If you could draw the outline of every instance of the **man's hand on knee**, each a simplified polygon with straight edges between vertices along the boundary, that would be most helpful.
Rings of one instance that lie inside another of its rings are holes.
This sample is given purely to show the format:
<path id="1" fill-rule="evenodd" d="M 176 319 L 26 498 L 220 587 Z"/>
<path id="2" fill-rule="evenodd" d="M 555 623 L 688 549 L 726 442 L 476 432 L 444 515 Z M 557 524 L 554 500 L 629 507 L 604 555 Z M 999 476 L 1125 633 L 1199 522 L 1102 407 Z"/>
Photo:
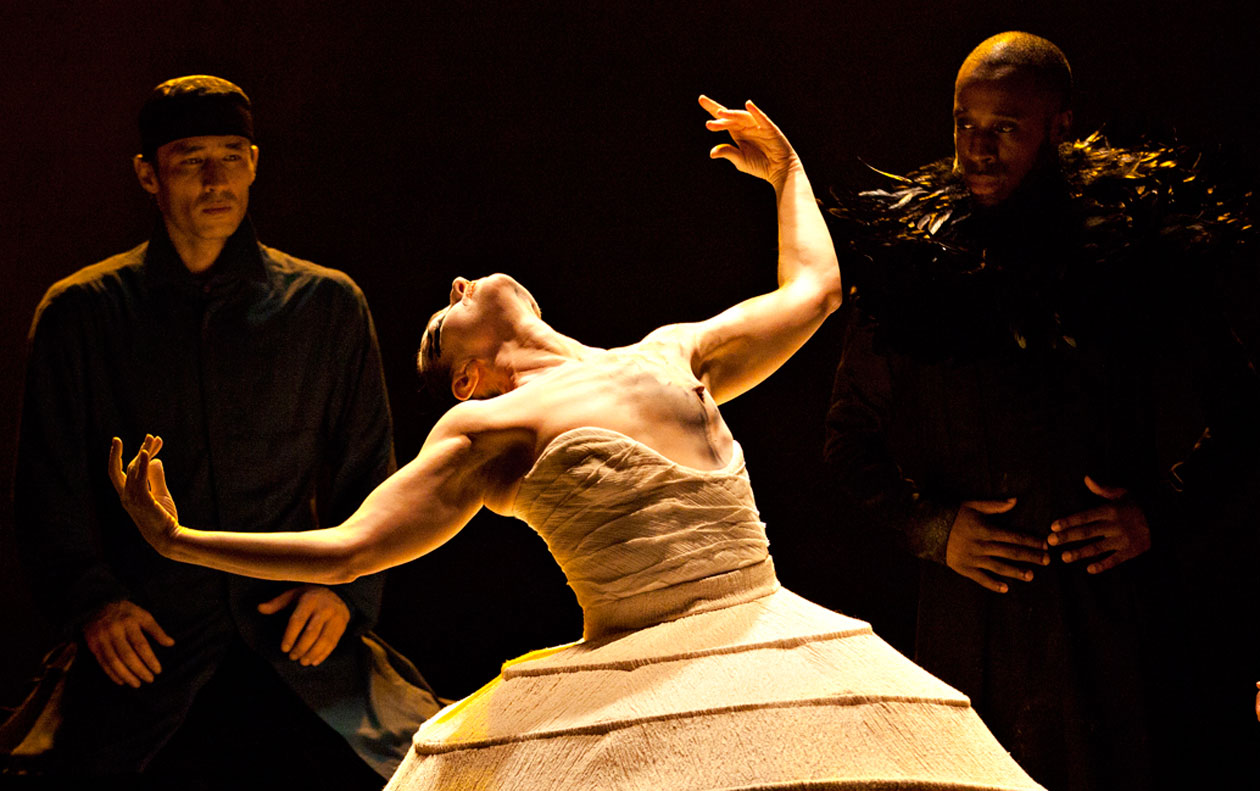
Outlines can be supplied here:
<path id="1" fill-rule="evenodd" d="M 281 651 L 288 653 L 289 658 L 305 666 L 319 665 L 333 651 L 346 629 L 351 617 L 349 608 L 340 596 L 327 587 L 316 585 L 305 585 L 291 589 L 268 601 L 258 605 L 259 613 L 274 614 L 293 604 L 294 608 L 281 641 Z"/>
<path id="2" fill-rule="evenodd" d="M 166 648 L 175 644 L 148 611 L 130 601 L 122 600 L 107 604 L 95 613 L 83 626 L 83 633 L 86 644 L 107 676 L 116 684 L 138 688 L 144 683 L 151 683 L 161 671 L 161 665 L 149 642 L 149 636 Z"/>

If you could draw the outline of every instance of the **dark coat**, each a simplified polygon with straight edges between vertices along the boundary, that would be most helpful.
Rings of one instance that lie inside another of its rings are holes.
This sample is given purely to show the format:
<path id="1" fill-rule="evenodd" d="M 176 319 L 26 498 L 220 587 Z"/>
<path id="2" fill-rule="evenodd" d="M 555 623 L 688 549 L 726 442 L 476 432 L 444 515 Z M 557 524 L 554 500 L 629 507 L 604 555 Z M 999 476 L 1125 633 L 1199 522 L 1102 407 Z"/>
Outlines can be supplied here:
<path id="1" fill-rule="evenodd" d="M 1026 770 L 1050 789 L 1143 788 L 1152 786 L 1168 692 L 1156 689 L 1169 671 L 1153 649 L 1171 611 L 1163 608 L 1180 579 L 1174 560 L 1181 533 L 1200 527 L 1203 503 L 1216 500 L 1256 468 L 1260 433 L 1260 381 L 1209 298 L 1205 251 L 1177 243 L 1166 223 L 1126 205 L 1127 222 L 1103 215 L 1095 183 L 1082 190 L 1079 179 L 1048 179 L 994 212 L 974 209 L 940 166 L 932 173 L 941 180 L 897 208 L 905 235 L 869 225 L 854 232 L 854 212 L 841 212 L 857 299 L 847 307 L 847 332 L 828 419 L 827 458 L 851 506 L 900 534 L 909 550 L 924 559 L 915 657 L 921 664 L 970 696 L 985 721 Z M 1151 524 L 1154 551 L 1098 576 L 1056 559 L 1005 595 L 992 593 L 944 566 L 949 530 L 961 501 L 1017 497 L 1017 507 L 993 520 L 1005 528 L 1045 539 L 1054 520 L 1102 503 L 1084 485 L 1084 476 L 1131 491 Z"/>
<path id="2" fill-rule="evenodd" d="M 351 624 L 332 655 L 319 667 L 299 667 L 278 650 L 289 611 L 264 617 L 255 608 L 295 583 L 260 581 L 164 559 L 148 546 L 120 506 L 104 469 L 111 436 L 121 437 L 129 457 L 147 433 L 163 436 L 162 459 L 182 523 L 199 528 L 238 531 L 303 531 L 347 518 L 367 494 L 394 470 L 390 416 L 375 332 L 364 296 L 348 276 L 258 244 L 247 220 L 205 276 L 194 276 L 185 269 L 160 222 L 150 242 L 75 273 L 49 288 L 32 324 L 15 489 L 17 535 L 36 595 L 51 619 L 74 638 L 84 620 L 109 601 L 128 599 L 148 610 L 177 643 L 172 649 L 156 649 L 164 667 L 156 682 L 135 693 L 127 707 L 139 712 L 140 693 L 154 697 L 154 713 L 132 717 L 180 719 L 197 688 L 212 674 L 230 642 L 242 643 L 271 666 L 299 696 L 336 726 L 354 731 L 362 708 L 368 669 L 363 636 L 379 613 L 383 576 L 375 575 L 333 588 L 352 610 Z M 145 739 L 160 744 L 173 726 L 167 722 Z M 75 672 L 96 664 L 84 651 Z"/>

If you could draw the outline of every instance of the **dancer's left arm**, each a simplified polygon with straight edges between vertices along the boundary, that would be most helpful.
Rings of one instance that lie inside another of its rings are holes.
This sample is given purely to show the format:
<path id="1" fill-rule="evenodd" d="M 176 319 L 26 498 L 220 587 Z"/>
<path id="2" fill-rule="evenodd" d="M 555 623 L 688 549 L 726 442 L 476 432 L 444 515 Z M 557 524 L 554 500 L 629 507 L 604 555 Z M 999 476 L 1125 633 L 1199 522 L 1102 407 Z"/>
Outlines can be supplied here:
<path id="1" fill-rule="evenodd" d="M 462 406 L 453 409 L 436 424 L 417 457 L 377 487 L 347 521 L 334 527 L 296 532 L 256 533 L 191 529 L 179 524 L 177 510 L 168 490 L 161 461 L 155 458 L 162 440 L 148 436 L 134 459 L 124 469 L 122 441 L 113 439 L 108 472 L 122 503 L 147 540 L 161 554 L 172 559 L 257 578 L 329 584 L 341 583 L 415 559 L 437 548 L 457 533 L 485 503 L 504 464 L 515 457 L 499 432 L 468 432 Z"/>
<path id="2" fill-rule="evenodd" d="M 750 100 L 742 110 L 731 110 L 702 95 L 699 103 L 714 117 L 705 124 L 712 131 L 727 131 L 733 141 L 713 147 L 710 158 L 729 160 L 741 171 L 768 181 L 776 191 L 779 238 L 778 289 L 745 301 L 704 322 L 666 326 L 652 335 L 660 339 L 679 339 L 693 371 L 720 404 L 744 392 L 770 375 L 801 347 L 842 301 L 840 272 L 832 241 L 800 159 L 778 127 Z"/>

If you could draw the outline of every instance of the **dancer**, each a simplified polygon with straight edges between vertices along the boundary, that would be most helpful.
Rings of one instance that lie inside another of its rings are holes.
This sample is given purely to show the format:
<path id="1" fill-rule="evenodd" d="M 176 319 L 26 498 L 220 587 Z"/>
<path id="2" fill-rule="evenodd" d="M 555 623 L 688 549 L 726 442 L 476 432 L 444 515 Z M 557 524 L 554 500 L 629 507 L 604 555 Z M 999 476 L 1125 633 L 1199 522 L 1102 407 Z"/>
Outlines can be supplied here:
<path id="1" fill-rule="evenodd" d="M 500 677 L 423 725 L 389 788 L 765 788 L 800 782 L 818 788 L 888 783 L 900 787 L 1024 789 L 1039 788 L 1002 750 L 961 695 L 900 656 L 862 623 L 805 601 L 778 585 L 740 451 L 717 406 L 755 386 L 794 353 L 841 302 L 841 282 L 834 249 L 799 159 L 777 127 L 752 102 L 735 111 L 701 96 L 710 129 L 733 137 L 709 153 L 771 183 L 778 197 L 779 287 L 702 322 L 661 327 L 631 347 L 591 348 L 548 327 L 530 293 L 507 274 L 453 282 L 449 305 L 431 318 L 419 353 L 422 372 L 462 401 L 438 421 L 416 459 L 376 489 L 343 525 L 306 533 L 256 534 L 199 531 L 181 526 L 158 459 L 162 440 L 150 436 L 124 471 L 122 442 L 113 442 L 109 472 L 122 501 L 154 548 L 168 557 L 264 578 L 341 581 L 417 558 L 446 542 L 482 507 L 527 521 L 545 539 L 584 608 L 584 640 L 510 661 Z"/>

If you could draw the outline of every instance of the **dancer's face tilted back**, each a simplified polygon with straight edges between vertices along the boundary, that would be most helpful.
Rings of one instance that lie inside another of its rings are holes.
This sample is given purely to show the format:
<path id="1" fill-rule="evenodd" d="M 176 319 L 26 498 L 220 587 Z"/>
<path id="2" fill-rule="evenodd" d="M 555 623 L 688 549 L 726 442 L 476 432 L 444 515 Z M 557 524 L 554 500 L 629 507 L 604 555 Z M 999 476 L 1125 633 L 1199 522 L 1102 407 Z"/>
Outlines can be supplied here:
<path id="1" fill-rule="evenodd" d="M 537 302 L 527 289 L 509 275 L 497 273 L 475 280 L 457 276 L 452 283 L 447 306 L 434 313 L 426 326 L 418 356 L 418 368 L 428 387 L 436 393 L 452 388 L 457 400 L 488 396 L 461 388 L 461 378 L 470 364 L 492 365 L 500 346 L 516 337 L 523 321 L 537 320 L 542 316 Z"/>

